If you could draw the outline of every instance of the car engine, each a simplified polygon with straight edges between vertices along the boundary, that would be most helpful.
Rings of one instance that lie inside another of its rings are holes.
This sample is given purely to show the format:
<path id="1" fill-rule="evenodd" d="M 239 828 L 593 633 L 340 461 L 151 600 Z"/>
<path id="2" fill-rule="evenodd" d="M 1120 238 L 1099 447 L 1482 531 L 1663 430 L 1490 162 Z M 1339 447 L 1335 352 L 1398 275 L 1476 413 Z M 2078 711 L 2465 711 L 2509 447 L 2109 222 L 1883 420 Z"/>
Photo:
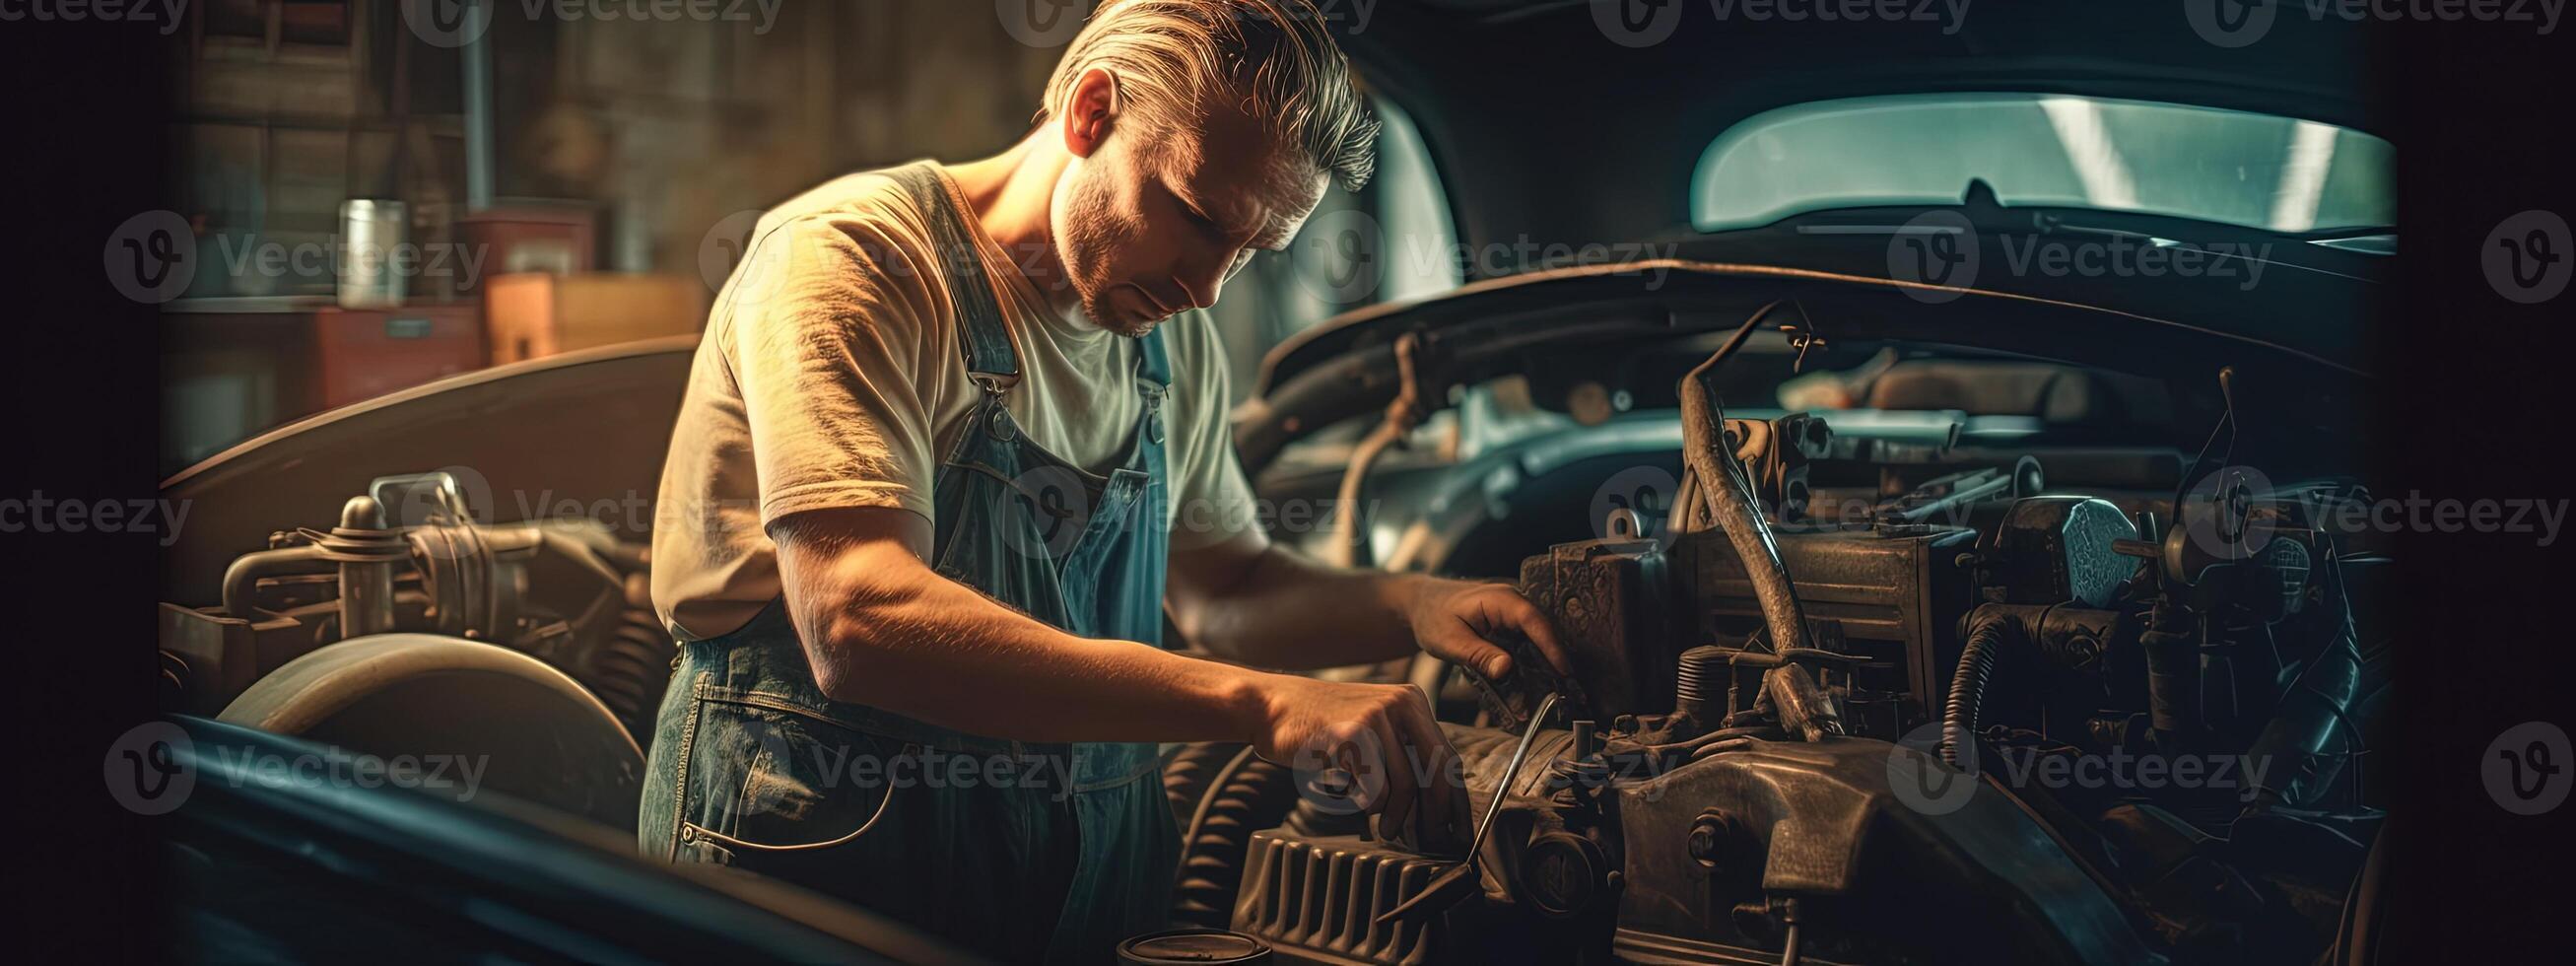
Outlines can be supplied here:
<path id="1" fill-rule="evenodd" d="M 1501 800 L 1470 888 L 1424 903 L 1419 896 L 1464 856 L 1427 854 L 1306 793 L 1280 768 L 1242 753 L 1215 776 L 1177 775 L 1208 803 L 1189 814 L 1180 916 L 1261 938 L 1285 961 L 1324 963 L 1547 962 L 2311 962 L 2343 942 L 2380 815 L 2361 770 L 2382 664 L 2357 627 L 2350 581 L 2363 572 L 2314 521 L 2352 491 L 2332 486 L 2274 488 L 2235 468 L 2187 476 L 2175 499 L 2132 513 L 2099 496 L 2047 492 L 2030 457 L 1965 468 L 1937 465 L 1941 450 L 1837 438 L 1809 415 L 1731 421 L 1685 396 L 1685 435 L 1698 447 L 1668 522 L 1614 510 L 1601 539 L 1558 545 L 1523 562 L 1518 586 L 1553 619 L 1576 667 L 1563 679 L 1525 642 L 1507 680 L 1481 681 L 1482 723 L 1446 725 L 1462 757 L 1475 815 Z M 1858 518 L 1807 514 L 1810 466 L 1837 459 L 1876 466 L 1883 498 Z M 1523 728 L 1534 734 L 1527 763 L 1502 786 Z"/>

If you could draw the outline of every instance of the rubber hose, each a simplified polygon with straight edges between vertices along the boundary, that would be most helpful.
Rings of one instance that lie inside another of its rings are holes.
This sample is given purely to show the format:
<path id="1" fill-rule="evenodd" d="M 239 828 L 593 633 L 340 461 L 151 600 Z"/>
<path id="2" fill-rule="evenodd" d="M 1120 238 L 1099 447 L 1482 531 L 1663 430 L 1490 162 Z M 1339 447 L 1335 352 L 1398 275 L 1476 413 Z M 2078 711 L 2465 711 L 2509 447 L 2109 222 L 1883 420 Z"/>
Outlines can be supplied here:
<path id="1" fill-rule="evenodd" d="M 1977 622 L 1971 630 L 1956 667 L 1946 702 L 1939 753 L 1946 763 L 1959 768 L 1959 747 L 1973 739 L 1985 690 L 2003 651 L 2017 634 L 2015 622 L 2003 617 L 1990 617 Z"/>
<path id="2" fill-rule="evenodd" d="M 1697 491 L 1701 494 L 1713 523 L 1722 530 L 1741 560 L 1762 613 L 1775 651 L 1804 647 L 1805 622 L 1801 606 L 1767 523 L 1763 520 L 1724 440 L 1715 403 L 1697 369 L 1685 376 L 1680 387 L 1685 463 Z"/>

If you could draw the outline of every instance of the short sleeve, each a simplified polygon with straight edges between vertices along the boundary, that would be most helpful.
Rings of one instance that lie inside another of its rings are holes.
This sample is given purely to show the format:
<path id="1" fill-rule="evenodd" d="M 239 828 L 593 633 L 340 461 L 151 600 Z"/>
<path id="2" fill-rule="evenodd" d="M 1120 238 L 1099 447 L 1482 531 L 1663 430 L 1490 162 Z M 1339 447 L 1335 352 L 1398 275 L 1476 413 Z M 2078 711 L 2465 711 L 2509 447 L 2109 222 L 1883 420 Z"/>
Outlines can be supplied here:
<path id="1" fill-rule="evenodd" d="M 730 363 L 745 410 L 764 530 L 785 516 L 808 510 L 865 507 L 901 508 L 932 517 L 932 430 L 924 388 L 915 379 L 933 313 L 914 281 L 920 277 L 902 253 L 863 222 L 807 216 L 768 229 L 755 242 L 720 300 L 729 325 Z"/>
<path id="2" fill-rule="evenodd" d="M 1183 336 L 1178 326 L 1192 326 L 1186 348 L 1174 339 L 1175 391 L 1179 418 L 1168 466 L 1173 482 L 1173 526 L 1168 545 L 1174 550 L 1188 550 L 1213 545 L 1260 527 L 1254 496 L 1235 451 L 1229 416 L 1232 393 L 1224 346 L 1211 320 L 1199 313 L 1166 323 L 1168 336 Z"/>

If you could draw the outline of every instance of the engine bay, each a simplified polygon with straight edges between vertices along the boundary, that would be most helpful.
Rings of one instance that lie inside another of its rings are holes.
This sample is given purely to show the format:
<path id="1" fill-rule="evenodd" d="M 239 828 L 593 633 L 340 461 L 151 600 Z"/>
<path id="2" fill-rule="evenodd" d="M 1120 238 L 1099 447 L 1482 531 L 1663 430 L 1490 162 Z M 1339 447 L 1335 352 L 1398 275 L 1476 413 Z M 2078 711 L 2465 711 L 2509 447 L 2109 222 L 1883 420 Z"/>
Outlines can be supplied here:
<path id="1" fill-rule="evenodd" d="M 1498 809 L 1490 842 L 1470 861 L 1477 887 L 1425 908 L 1420 898 L 1459 857 L 1424 854 L 1313 801 L 1267 792 L 1284 821 L 1241 837 L 1190 827 L 1199 922 L 1253 934 L 1297 962 L 2305 962 L 2348 943 L 2349 907 L 2383 815 L 2365 760 L 2387 677 L 2365 590 L 2386 559 L 2348 546 L 2323 521 L 2362 490 L 2342 479 L 2279 487 L 2234 460 L 2232 371 L 2220 373 L 2226 449 L 2185 462 L 2170 495 L 2054 488 L 2034 453 L 1906 432 L 1839 435 L 1817 414 L 1727 419 L 1683 380 L 1685 474 L 1660 519 L 1641 514 L 1654 500 L 1614 500 L 1590 539 L 1559 543 L 1521 561 L 1516 585 L 1550 616 L 1577 664 L 1570 678 L 1532 669 L 1492 683 L 1458 671 L 1476 693 L 1476 723 L 1451 725 L 1477 813 Z M 1506 766 L 1525 727 L 1533 756 L 1517 774 Z M 1240 871 L 1240 891 L 1226 892 L 1200 867 Z M 1543 656 L 1524 643 L 1514 667 L 1544 670 Z"/>
<path id="2" fill-rule="evenodd" d="M 1438 697 L 1475 814 L 1493 817 L 1473 852 L 1412 842 L 1237 743 L 1167 745 L 1163 783 L 1184 843 L 1173 920 L 1257 937 L 1282 960 L 1321 963 L 1557 962 L 2306 962 L 2341 944 L 2383 809 L 2366 761 L 2387 675 L 2367 592 L 2386 562 L 2323 523 L 2342 502 L 2367 496 L 2343 479 L 2279 486 L 2234 461 L 2232 397 L 2218 424 L 2230 444 L 2157 473 L 2087 465 L 2132 458 L 1963 439 L 1960 422 L 1802 411 L 1727 417 L 1696 373 L 1683 379 L 1680 475 L 1666 492 L 1609 500 L 1590 532 L 1521 559 L 1513 583 L 1553 621 L 1575 665 L 1560 676 L 1524 641 L 1512 676 L 1492 682 L 1433 661 L 1415 674 Z M 172 706 L 380 753 L 418 747 L 494 749 L 492 788 L 611 824 L 628 822 L 672 648 L 651 615 L 643 544 L 582 518 L 483 522 L 453 477 L 426 472 L 380 478 L 341 505 L 337 527 L 284 529 L 225 569 L 220 602 L 163 606 L 163 680 Z M 349 641 L 373 648 L 426 636 L 443 657 L 389 680 L 317 677 Z M 424 713 L 424 708 L 528 708 L 516 720 Z M 1578 462 L 1576 490 L 1624 486 Z M 530 688 L 578 697 L 526 704 Z"/>

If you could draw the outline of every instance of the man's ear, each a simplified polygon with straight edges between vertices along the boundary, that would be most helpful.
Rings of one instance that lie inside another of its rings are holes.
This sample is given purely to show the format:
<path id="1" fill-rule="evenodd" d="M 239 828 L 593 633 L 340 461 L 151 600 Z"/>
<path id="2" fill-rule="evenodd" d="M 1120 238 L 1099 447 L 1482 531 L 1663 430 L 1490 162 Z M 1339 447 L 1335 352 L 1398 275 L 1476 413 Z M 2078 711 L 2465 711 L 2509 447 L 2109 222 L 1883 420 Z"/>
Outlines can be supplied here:
<path id="1" fill-rule="evenodd" d="M 1116 76 L 1105 69 L 1093 68 L 1084 73 L 1076 83 L 1060 122 L 1066 149 L 1077 157 L 1089 158 L 1106 138 L 1114 124 L 1118 93 Z"/>

